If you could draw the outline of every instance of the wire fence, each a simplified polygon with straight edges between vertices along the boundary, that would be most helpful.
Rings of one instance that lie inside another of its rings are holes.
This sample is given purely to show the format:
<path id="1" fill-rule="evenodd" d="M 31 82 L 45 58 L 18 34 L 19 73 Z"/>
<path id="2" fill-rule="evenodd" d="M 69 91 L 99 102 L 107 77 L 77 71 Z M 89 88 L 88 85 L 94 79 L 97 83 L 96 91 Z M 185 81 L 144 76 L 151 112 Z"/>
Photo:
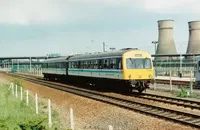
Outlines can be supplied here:
<path id="1" fill-rule="evenodd" d="M 39 96 L 36 92 L 34 95 L 31 95 L 29 90 L 19 86 L 11 82 L 8 89 L 12 94 L 14 99 L 15 98 L 22 102 L 25 102 L 26 106 L 30 106 L 34 108 L 35 109 L 35 113 L 31 113 L 34 114 L 39 115 L 45 111 L 48 118 L 48 126 L 50 130 L 54 124 L 55 121 L 52 120 L 59 120 L 57 119 L 53 119 L 52 112 L 52 106 L 51 99 L 47 99 L 45 104 L 47 104 L 47 107 L 45 107 L 48 110 L 42 110 L 40 109 L 45 108 L 40 106 L 40 105 L 45 103 L 39 103 L 42 102 L 38 97 Z M 69 118 L 68 116 L 69 122 L 69 127 L 71 130 L 75 130 L 76 125 L 75 127 L 74 113 L 73 108 L 69 108 Z M 109 125 L 108 128 L 108 130 L 113 130 L 113 126 Z"/>

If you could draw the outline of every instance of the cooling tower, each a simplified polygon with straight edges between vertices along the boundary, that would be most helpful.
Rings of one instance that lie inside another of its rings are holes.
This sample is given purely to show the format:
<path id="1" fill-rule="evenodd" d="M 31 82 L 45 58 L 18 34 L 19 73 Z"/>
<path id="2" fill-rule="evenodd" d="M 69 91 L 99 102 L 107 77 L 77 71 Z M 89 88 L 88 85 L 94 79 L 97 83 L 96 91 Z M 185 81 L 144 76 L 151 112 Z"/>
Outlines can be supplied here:
<path id="1" fill-rule="evenodd" d="M 187 54 L 196 54 L 198 53 L 199 55 L 200 51 L 200 21 L 190 21 L 192 22 L 188 22 L 189 28 L 189 40 L 187 50 Z"/>
<path id="2" fill-rule="evenodd" d="M 158 44 L 156 54 L 177 54 L 173 36 L 173 22 L 175 21 L 171 20 L 161 20 L 159 21 L 158 22 L 159 35 L 158 38 Z M 159 58 L 159 60 L 163 60 L 167 58 L 163 57 L 161 58 Z M 158 59 L 157 57 L 156 59 Z"/>

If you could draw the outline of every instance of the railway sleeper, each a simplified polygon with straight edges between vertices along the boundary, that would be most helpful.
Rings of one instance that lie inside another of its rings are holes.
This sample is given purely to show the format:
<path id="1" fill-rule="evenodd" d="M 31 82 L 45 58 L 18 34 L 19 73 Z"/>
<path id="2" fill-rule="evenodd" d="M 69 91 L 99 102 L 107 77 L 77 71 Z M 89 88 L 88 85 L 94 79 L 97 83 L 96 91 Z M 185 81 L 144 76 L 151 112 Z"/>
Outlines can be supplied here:
<path id="1" fill-rule="evenodd" d="M 186 116 L 183 115 L 182 118 L 181 118 L 178 120 L 184 121 L 188 121 L 189 119 L 189 121 L 194 119 L 194 118 Z"/>
<path id="2" fill-rule="evenodd" d="M 184 116 L 180 115 L 179 115 L 174 119 L 180 120 L 184 118 Z"/>
<path id="3" fill-rule="evenodd" d="M 191 122 L 189 121 L 193 120 L 195 119 L 191 117 L 188 117 L 184 118 L 184 121 Z"/>
<path id="4" fill-rule="evenodd" d="M 200 119 L 195 119 L 197 120 L 188 121 L 191 123 L 200 123 Z"/>

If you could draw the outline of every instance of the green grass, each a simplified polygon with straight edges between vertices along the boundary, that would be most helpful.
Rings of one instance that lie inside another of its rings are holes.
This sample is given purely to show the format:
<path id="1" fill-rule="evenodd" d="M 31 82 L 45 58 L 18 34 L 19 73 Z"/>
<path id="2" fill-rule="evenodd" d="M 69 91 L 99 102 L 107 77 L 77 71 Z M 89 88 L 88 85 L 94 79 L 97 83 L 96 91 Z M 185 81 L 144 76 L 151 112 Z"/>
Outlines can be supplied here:
<path id="1" fill-rule="evenodd" d="M 180 91 L 177 93 L 176 94 L 177 97 L 184 98 L 188 97 L 191 98 L 195 98 L 200 99 L 200 96 L 196 95 L 198 94 L 192 93 L 190 92 L 192 91 L 185 89 L 187 88 L 182 87 Z M 189 95 L 186 93 L 189 92 Z"/>
<path id="2" fill-rule="evenodd" d="M 35 101 L 33 97 L 31 98 L 29 95 L 29 106 L 26 105 L 26 103 L 25 99 L 22 102 L 20 99 L 20 88 L 18 91 L 18 98 L 15 97 L 15 95 L 13 95 L 11 90 L 8 90 L 9 86 L 10 85 L 4 84 L 2 85 L 0 85 L 0 130 L 2 129 L 13 130 L 22 130 L 20 129 L 27 130 L 43 130 L 48 129 L 47 108 L 47 102 L 42 103 L 41 104 L 39 100 L 39 115 L 36 115 L 35 112 Z M 54 120 L 58 122 L 58 114 L 55 114 L 56 112 L 52 110 L 52 120 Z M 54 123 L 51 129 L 56 129 L 60 128 L 60 124 L 56 124 Z M 23 97 L 25 98 L 25 94 L 25 92 Z"/>

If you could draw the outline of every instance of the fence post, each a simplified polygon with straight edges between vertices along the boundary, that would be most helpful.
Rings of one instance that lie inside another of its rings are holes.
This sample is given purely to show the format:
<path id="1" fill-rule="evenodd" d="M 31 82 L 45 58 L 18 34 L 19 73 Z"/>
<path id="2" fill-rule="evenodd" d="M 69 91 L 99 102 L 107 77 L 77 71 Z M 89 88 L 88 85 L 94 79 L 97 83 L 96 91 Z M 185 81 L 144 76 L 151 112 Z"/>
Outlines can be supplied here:
<path id="1" fill-rule="evenodd" d="M 26 101 L 27 107 L 29 103 L 28 94 L 28 90 L 26 90 Z"/>
<path id="2" fill-rule="evenodd" d="M 18 96 L 17 89 L 17 85 L 15 85 L 16 89 L 15 94 L 17 98 Z"/>
<path id="3" fill-rule="evenodd" d="M 191 95 L 193 92 L 193 84 L 192 75 L 192 71 L 190 71 L 190 83 Z"/>
<path id="4" fill-rule="evenodd" d="M 12 81 L 10 84 L 9 90 L 12 89 Z"/>
<path id="5" fill-rule="evenodd" d="M 154 90 L 156 90 L 156 77 L 154 75 Z"/>
<path id="6" fill-rule="evenodd" d="M 170 91 L 172 91 L 172 78 L 171 69 L 170 72 Z"/>
<path id="7" fill-rule="evenodd" d="M 36 92 L 35 97 L 36 109 L 36 114 L 38 114 L 38 99 L 37 94 Z"/>
<path id="8" fill-rule="evenodd" d="M 21 92 L 20 90 L 21 94 L 21 100 L 23 100 L 23 90 L 22 89 L 24 88 L 20 87 Z"/>
<path id="9" fill-rule="evenodd" d="M 48 103 L 48 120 L 49 128 L 51 128 L 52 124 L 52 120 L 51 117 L 52 119 L 51 114 L 51 102 L 49 98 Z"/>
<path id="10" fill-rule="evenodd" d="M 73 114 L 73 110 L 74 109 L 70 108 L 70 128 L 73 130 L 74 130 L 74 123 Z"/>
<path id="11" fill-rule="evenodd" d="M 109 126 L 109 130 L 113 130 L 113 128 L 110 124 Z"/>
<path id="12" fill-rule="evenodd" d="M 14 85 L 15 84 L 11 83 L 12 87 L 12 93 L 14 96 Z"/>

